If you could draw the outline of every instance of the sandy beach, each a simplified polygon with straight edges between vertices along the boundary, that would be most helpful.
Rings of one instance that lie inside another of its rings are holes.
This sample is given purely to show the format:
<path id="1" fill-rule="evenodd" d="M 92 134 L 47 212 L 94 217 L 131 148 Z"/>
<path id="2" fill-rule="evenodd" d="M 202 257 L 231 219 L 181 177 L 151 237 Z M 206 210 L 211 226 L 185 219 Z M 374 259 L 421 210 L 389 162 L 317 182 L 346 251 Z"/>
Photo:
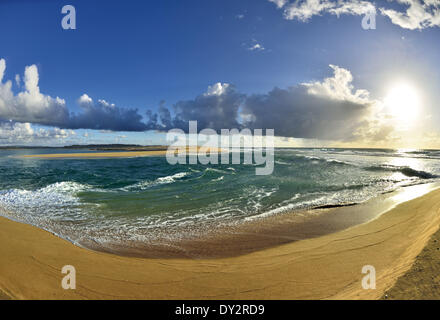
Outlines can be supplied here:
<path id="1" fill-rule="evenodd" d="M 21 157 L 25 158 L 50 159 L 72 159 L 83 158 L 88 159 L 115 158 L 143 157 L 154 156 L 165 156 L 167 153 L 167 149 L 162 149 L 158 150 L 136 151 L 131 150 L 121 151 L 116 151 L 110 152 L 108 151 L 104 152 L 70 153 L 37 154 L 33 155 L 25 155 Z M 190 153 L 194 152 L 198 152 L 204 154 L 226 152 L 219 148 L 203 147 L 186 147 L 186 152 Z M 184 148 L 179 148 L 170 148 L 170 152 L 174 150 L 174 152 L 176 155 L 180 152 L 182 152 Z"/>
<path id="2" fill-rule="evenodd" d="M 0 297 L 12 299 L 379 299 L 392 288 L 398 279 L 411 269 L 415 259 L 431 259 L 429 254 L 424 256 L 422 251 L 432 236 L 439 228 L 440 191 L 436 190 L 426 195 L 401 204 L 372 221 L 338 232 L 315 238 L 298 241 L 236 257 L 213 259 L 149 259 L 125 257 L 83 249 L 40 229 L 3 218 L 0 219 Z M 61 286 L 62 275 L 61 268 L 65 265 L 72 265 L 76 268 L 77 290 L 64 290 Z M 375 290 L 364 290 L 361 285 L 362 269 L 366 265 L 375 266 L 377 279 Z M 415 297 L 406 291 L 405 286 L 414 284 L 407 281 L 401 284 L 399 299 Z M 428 274 L 420 272 L 415 275 L 417 281 L 422 281 Z"/>
<path id="3" fill-rule="evenodd" d="M 34 158 L 51 159 L 80 158 L 120 158 L 131 157 L 154 156 L 161 156 L 166 154 L 166 151 L 160 150 L 162 151 L 137 151 L 115 152 L 101 152 L 79 153 L 44 154 L 38 155 L 30 155 L 22 156 L 25 158 Z"/>

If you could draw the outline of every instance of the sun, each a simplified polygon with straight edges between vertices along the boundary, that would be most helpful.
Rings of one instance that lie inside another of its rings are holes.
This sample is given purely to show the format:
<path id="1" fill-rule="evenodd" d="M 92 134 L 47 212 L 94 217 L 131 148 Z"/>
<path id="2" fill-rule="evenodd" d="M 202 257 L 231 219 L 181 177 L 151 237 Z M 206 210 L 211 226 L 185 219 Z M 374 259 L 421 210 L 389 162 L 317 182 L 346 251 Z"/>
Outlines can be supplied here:
<path id="1" fill-rule="evenodd" d="M 384 102 L 387 109 L 390 114 L 399 122 L 408 124 L 414 121 L 418 116 L 420 112 L 420 99 L 417 90 L 412 86 L 406 83 L 399 83 L 392 86 L 387 95 Z"/>

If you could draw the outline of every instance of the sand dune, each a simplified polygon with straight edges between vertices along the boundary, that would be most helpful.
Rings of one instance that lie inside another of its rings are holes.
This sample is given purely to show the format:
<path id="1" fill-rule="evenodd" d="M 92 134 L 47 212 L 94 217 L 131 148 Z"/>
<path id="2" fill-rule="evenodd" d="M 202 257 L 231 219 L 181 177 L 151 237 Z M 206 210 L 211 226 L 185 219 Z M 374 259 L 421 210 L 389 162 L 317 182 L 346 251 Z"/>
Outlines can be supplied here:
<path id="1" fill-rule="evenodd" d="M 430 238 L 439 228 L 440 191 L 436 190 L 420 198 L 401 204 L 373 221 L 339 232 L 317 238 L 300 241 L 233 258 L 197 260 L 173 259 L 147 259 L 123 257 L 91 251 L 77 247 L 49 233 L 28 225 L 17 223 L 4 218 L 0 218 L 0 292 L 0 296 L 16 299 L 378 299 L 409 269 Z M 77 290 L 65 290 L 61 288 L 61 268 L 65 265 L 74 265 L 77 272 Z M 364 290 L 361 286 L 363 265 L 372 265 L 377 269 L 376 290 Z"/>

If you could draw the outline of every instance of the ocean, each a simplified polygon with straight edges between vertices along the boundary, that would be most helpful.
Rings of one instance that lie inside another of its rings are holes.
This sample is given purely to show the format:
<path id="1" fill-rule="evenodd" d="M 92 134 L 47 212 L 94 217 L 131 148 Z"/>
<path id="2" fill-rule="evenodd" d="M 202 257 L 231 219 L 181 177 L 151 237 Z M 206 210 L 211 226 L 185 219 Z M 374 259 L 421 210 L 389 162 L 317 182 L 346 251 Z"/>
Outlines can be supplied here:
<path id="1" fill-rule="evenodd" d="M 79 245 L 96 243 L 103 247 L 132 241 L 150 243 L 160 239 L 183 239 L 196 233 L 200 235 L 208 234 L 213 226 L 231 226 L 291 212 L 304 212 L 313 208 L 361 203 L 380 195 L 406 186 L 436 182 L 440 176 L 440 151 L 415 150 L 359 149 L 275 149 L 275 167 L 272 175 L 256 176 L 254 165 L 169 165 L 164 156 L 148 157 L 89 159 L 44 159 L 19 157 L 26 154 L 67 153 L 65 149 L 30 149 L 26 150 L 0 150 L 0 214 L 11 219 L 37 226 Z M 84 150 L 69 150 L 68 152 L 84 152 Z"/>

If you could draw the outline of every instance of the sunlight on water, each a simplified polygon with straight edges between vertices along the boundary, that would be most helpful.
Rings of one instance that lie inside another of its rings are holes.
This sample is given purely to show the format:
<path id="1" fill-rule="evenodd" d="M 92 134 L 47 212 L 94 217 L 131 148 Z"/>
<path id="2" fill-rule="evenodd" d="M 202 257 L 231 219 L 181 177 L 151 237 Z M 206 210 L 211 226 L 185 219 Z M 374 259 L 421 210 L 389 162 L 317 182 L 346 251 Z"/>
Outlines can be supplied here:
<path id="1" fill-rule="evenodd" d="M 388 165 L 398 167 L 409 167 L 416 170 L 424 170 L 423 161 L 419 159 L 415 158 L 399 157 L 395 157 L 397 158 L 394 158 L 390 161 L 386 163 Z"/>
<path id="2" fill-rule="evenodd" d="M 433 190 L 435 188 L 431 185 L 427 185 L 424 184 L 420 185 L 414 186 L 410 189 L 401 189 L 403 190 L 394 196 L 390 198 L 397 203 L 399 203 L 411 200 L 424 195 Z"/>

